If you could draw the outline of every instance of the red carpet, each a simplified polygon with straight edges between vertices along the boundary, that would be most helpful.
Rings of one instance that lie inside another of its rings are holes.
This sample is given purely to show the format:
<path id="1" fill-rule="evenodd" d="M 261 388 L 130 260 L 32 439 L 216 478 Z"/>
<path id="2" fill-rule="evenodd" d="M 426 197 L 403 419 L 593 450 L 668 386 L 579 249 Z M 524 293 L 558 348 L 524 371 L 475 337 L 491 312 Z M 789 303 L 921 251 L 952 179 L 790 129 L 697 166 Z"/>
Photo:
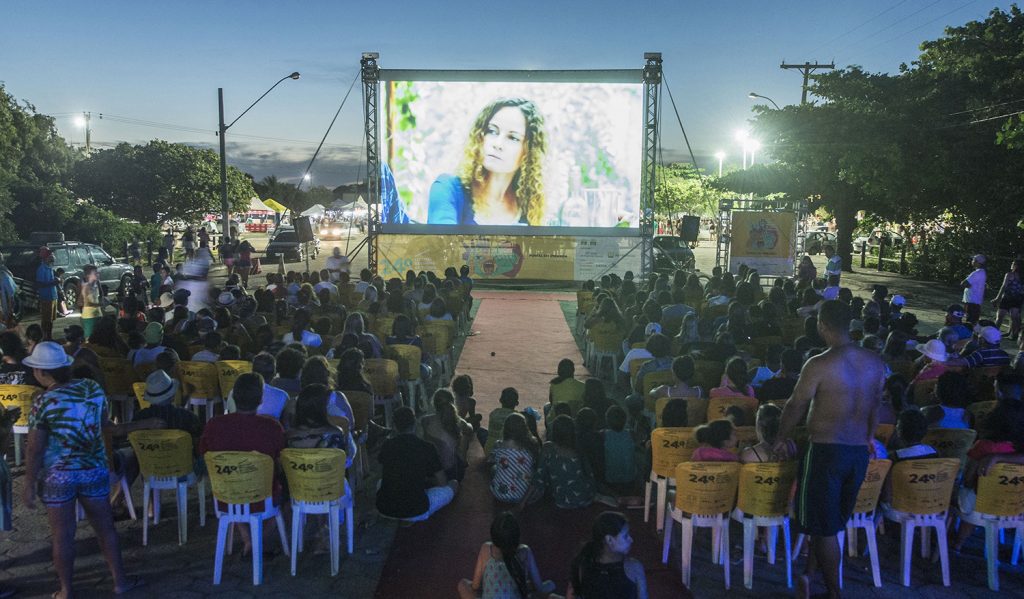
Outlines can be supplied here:
<path id="1" fill-rule="evenodd" d="M 558 301 L 575 299 L 575 294 L 555 294 L 480 291 L 473 294 L 481 303 L 472 327 L 477 334 L 467 340 L 455 372 L 472 375 L 479 412 L 485 416 L 497 406 L 501 388 L 513 386 L 520 392 L 520 409 L 531 405 L 539 410 L 547 400 L 548 381 L 554 376 L 558 360 L 567 357 L 577 362 L 577 378 L 588 376 Z M 480 545 L 489 539 L 490 523 L 497 512 L 512 507 L 495 501 L 489 493 L 489 471 L 477 443 L 470 452 L 470 467 L 454 502 L 428 521 L 398 530 L 375 593 L 378 598 L 455 598 L 458 579 L 471 577 Z M 555 508 L 552 502 L 546 501 L 528 507 L 519 515 L 523 541 L 534 549 L 541 575 L 556 582 L 559 595 L 566 592 L 570 562 L 582 542 L 589 537 L 592 521 L 606 506 L 595 505 L 585 510 L 566 511 Z M 641 510 L 628 511 L 634 543 L 632 554 L 645 565 L 651 598 L 686 596 L 677 571 L 660 564 L 660 542 L 650 525 L 643 525 Z"/>

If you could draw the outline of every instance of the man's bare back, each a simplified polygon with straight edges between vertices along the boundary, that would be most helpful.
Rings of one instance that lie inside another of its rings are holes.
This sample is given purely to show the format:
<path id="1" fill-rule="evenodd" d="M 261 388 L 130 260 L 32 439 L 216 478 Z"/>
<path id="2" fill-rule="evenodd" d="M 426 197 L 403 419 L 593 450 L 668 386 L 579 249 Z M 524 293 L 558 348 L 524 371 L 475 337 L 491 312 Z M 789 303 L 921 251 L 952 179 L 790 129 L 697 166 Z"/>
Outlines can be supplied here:
<path id="1" fill-rule="evenodd" d="M 811 441 L 817 443 L 832 443 L 848 445 L 866 445 L 872 437 L 876 424 L 877 412 L 883 392 L 885 376 L 883 363 L 877 354 L 850 342 L 827 350 L 807 361 L 802 371 L 796 388 L 793 393 L 794 399 L 811 401 L 806 423 Z"/>

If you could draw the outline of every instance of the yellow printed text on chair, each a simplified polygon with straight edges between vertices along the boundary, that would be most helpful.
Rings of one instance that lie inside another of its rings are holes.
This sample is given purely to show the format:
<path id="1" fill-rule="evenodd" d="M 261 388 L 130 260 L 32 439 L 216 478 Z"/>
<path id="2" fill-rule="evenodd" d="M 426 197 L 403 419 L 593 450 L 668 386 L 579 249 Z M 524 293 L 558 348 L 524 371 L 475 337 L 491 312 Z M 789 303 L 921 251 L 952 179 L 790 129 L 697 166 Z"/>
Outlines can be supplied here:
<path id="1" fill-rule="evenodd" d="M 179 546 L 187 542 L 187 490 L 189 486 L 197 486 L 200 518 L 200 525 L 205 526 L 206 515 L 205 506 L 205 478 L 196 476 L 194 467 L 193 440 L 189 433 L 178 430 L 143 430 L 130 432 L 128 437 L 139 463 L 140 473 L 144 482 L 143 505 L 143 546 L 148 545 L 149 507 L 152 497 L 154 526 L 160 523 L 160 490 L 171 490 L 175 492 L 177 501 Z"/>
<path id="2" fill-rule="evenodd" d="M 391 427 L 393 410 L 395 405 L 401 402 L 398 386 L 399 368 L 397 361 L 386 359 L 367 359 L 364 363 L 364 371 L 373 391 L 374 401 L 375 406 L 380 405 L 384 407 L 386 420 L 386 426 Z"/>
<path id="3" fill-rule="evenodd" d="M 998 538 L 1002 529 L 1011 528 L 1016 530 L 1014 549 L 1014 557 L 1019 552 L 1021 540 L 1024 536 L 1024 464 L 996 463 L 991 466 L 986 476 L 979 476 L 975 506 L 972 512 L 960 514 L 961 520 L 984 528 L 988 585 L 992 591 L 999 591 L 998 561 Z"/>
<path id="4" fill-rule="evenodd" d="M 385 350 L 385 356 L 398 364 L 399 374 L 399 380 L 405 385 L 406 397 L 409 407 L 418 411 L 426 411 L 428 402 L 427 390 L 421 378 L 420 365 L 423 351 L 415 345 L 395 344 L 388 346 Z M 421 401 L 417 402 L 417 390 Z"/>
<path id="5" fill-rule="evenodd" d="M 683 585 L 689 587 L 692 557 L 693 527 L 703 527 L 712 529 L 712 563 L 722 564 L 726 590 L 730 588 L 729 528 L 731 512 L 735 506 L 739 478 L 740 464 L 733 462 L 684 462 L 676 466 L 674 477 L 676 484 L 675 505 L 667 508 L 662 557 L 662 563 L 668 562 L 673 520 L 681 524 L 681 574 Z"/>
<path id="6" fill-rule="evenodd" d="M 198 414 L 199 407 L 204 407 L 206 413 L 205 417 L 207 422 L 212 418 L 214 404 L 223 403 L 219 383 L 219 369 L 216 364 L 207 362 L 187 361 L 181 361 L 179 365 L 180 382 L 184 388 L 184 393 L 188 394 L 190 407 Z"/>
<path id="7" fill-rule="evenodd" d="M 649 522 L 652 485 L 656 486 L 656 506 L 655 513 L 657 530 L 663 530 L 665 509 L 669 487 L 674 487 L 674 477 L 676 466 L 680 463 L 689 461 L 694 451 L 698 447 L 694 434 L 694 427 L 684 428 L 658 428 L 653 430 L 651 435 L 652 457 L 652 469 L 645 485 L 645 498 L 644 521 Z"/>
<path id="8" fill-rule="evenodd" d="M 939 457 L 948 458 L 955 458 L 959 460 L 962 468 L 966 465 L 967 453 L 977 437 L 977 432 L 972 429 L 958 429 L 936 428 L 928 431 L 921 443 L 930 446 L 935 449 Z"/>
<path id="9" fill-rule="evenodd" d="M 737 505 L 733 513 L 733 519 L 743 524 L 744 530 L 743 560 L 744 564 L 744 584 L 747 589 L 753 588 L 753 554 L 757 527 L 767 527 L 768 563 L 774 565 L 778 528 L 782 527 L 787 576 L 787 587 L 792 587 L 792 556 L 791 552 L 789 519 L 791 491 L 795 480 L 797 465 L 795 461 L 774 463 L 753 463 L 745 465 L 741 468 Z"/>
<path id="10" fill-rule="evenodd" d="M 332 577 L 338 574 L 340 549 L 339 526 L 343 520 L 346 526 L 348 554 L 352 554 L 354 529 L 352 492 L 345 479 L 346 454 L 340 449 L 285 449 L 281 452 L 280 461 L 287 479 L 292 508 L 291 575 L 296 576 L 297 554 L 302 550 L 305 516 L 309 514 L 322 514 L 328 516 Z"/>
<path id="11" fill-rule="evenodd" d="M 902 461 L 894 465 L 891 470 L 892 492 L 892 508 L 886 511 L 885 518 L 900 524 L 902 528 L 901 545 L 902 567 L 902 581 L 904 586 L 910 586 L 910 570 L 915 528 L 935 528 L 939 546 L 943 583 L 947 588 L 950 583 L 946 519 L 953 488 L 961 462 L 954 458 L 931 458 Z M 922 557 L 930 557 L 930 535 L 922 532 Z"/>
<path id="12" fill-rule="evenodd" d="M 744 396 L 727 396 L 725 397 L 713 397 L 708 401 L 707 421 L 710 422 L 717 419 L 725 418 L 727 410 L 734 406 L 740 407 L 744 414 L 744 422 L 752 425 L 755 421 L 755 417 L 758 406 L 757 398 Z"/>
<path id="13" fill-rule="evenodd" d="M 20 408 L 20 416 L 13 424 L 15 456 L 15 464 L 20 466 L 22 461 L 22 450 L 23 440 L 29 431 L 29 416 L 32 408 L 34 395 L 41 390 L 33 385 L 0 385 L 0 404 L 5 409 Z M 7 448 L 1 448 L 1 452 Z"/>
<path id="14" fill-rule="evenodd" d="M 104 387 L 108 400 L 122 404 L 122 416 L 124 422 L 131 422 L 134 410 L 134 391 L 131 385 L 138 380 L 131 363 L 127 358 L 99 358 L 99 365 L 104 378 Z"/>
<path id="15" fill-rule="evenodd" d="M 687 427 L 694 427 L 705 423 L 708 400 L 704 398 L 690 397 L 683 397 L 679 398 L 669 397 L 661 397 L 656 400 L 655 405 L 655 419 L 657 427 L 663 427 L 662 417 L 665 407 L 671 399 L 679 399 L 686 402 L 687 416 Z"/>
<path id="16" fill-rule="evenodd" d="M 252 372 L 252 363 L 248 361 L 238 360 L 224 360 L 215 362 L 218 373 L 218 386 L 221 396 L 226 398 L 231 392 L 238 377 L 242 374 Z"/>
<path id="17" fill-rule="evenodd" d="M 215 555 L 214 584 L 220 584 L 225 550 L 230 552 L 232 544 L 228 534 L 232 524 L 249 524 L 251 533 L 253 568 L 253 585 L 262 584 L 263 572 L 263 520 L 272 519 L 276 521 L 283 550 L 287 556 L 289 550 L 284 522 L 279 509 L 273 502 L 273 481 L 274 463 L 270 456 L 257 452 L 226 452 L 207 452 L 204 457 L 210 479 L 215 508 L 219 521 Z M 252 504 L 261 504 L 262 511 L 252 511 Z M 221 510 L 218 502 L 225 504 L 225 510 Z"/>

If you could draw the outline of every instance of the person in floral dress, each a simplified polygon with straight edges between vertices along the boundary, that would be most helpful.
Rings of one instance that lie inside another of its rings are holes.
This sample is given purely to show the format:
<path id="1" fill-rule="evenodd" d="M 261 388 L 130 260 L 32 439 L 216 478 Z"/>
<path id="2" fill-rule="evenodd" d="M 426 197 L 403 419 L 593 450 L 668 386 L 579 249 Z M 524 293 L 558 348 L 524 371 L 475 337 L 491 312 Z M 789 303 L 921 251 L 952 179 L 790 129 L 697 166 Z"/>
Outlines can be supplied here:
<path id="1" fill-rule="evenodd" d="M 490 489 L 494 497 L 500 501 L 508 503 L 518 503 L 524 499 L 529 488 L 533 473 L 539 443 L 530 432 L 524 416 L 520 413 L 513 413 L 504 420 L 503 439 L 497 442 L 489 458 L 493 466 Z"/>

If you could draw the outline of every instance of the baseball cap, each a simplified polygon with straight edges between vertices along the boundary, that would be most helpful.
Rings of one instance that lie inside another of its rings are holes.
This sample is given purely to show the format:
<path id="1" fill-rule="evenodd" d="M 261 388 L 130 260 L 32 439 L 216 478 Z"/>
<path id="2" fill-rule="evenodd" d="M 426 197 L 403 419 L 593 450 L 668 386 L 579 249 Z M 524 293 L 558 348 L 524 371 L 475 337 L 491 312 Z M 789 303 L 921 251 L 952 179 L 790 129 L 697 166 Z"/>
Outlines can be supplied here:
<path id="1" fill-rule="evenodd" d="M 959 304 L 952 304 L 946 308 L 946 313 L 951 316 L 958 319 L 962 319 L 965 314 L 963 306 Z"/>
<path id="2" fill-rule="evenodd" d="M 649 336 L 653 334 L 660 333 L 662 332 L 662 328 L 660 324 L 655 322 L 650 322 L 652 323 L 648 323 L 645 329 L 645 336 Z"/>
<path id="3" fill-rule="evenodd" d="M 891 301 L 891 305 L 904 306 L 906 302 L 904 296 L 897 294 L 892 297 Z"/>
<path id="4" fill-rule="evenodd" d="M 981 337 L 985 341 L 990 344 L 999 344 L 1001 341 L 1001 334 L 1000 330 L 992 326 L 985 326 L 976 331 Z"/>
<path id="5" fill-rule="evenodd" d="M 974 261 L 981 265 L 985 265 L 986 263 L 986 257 L 982 254 L 978 254 L 973 257 L 973 261 Z"/>

